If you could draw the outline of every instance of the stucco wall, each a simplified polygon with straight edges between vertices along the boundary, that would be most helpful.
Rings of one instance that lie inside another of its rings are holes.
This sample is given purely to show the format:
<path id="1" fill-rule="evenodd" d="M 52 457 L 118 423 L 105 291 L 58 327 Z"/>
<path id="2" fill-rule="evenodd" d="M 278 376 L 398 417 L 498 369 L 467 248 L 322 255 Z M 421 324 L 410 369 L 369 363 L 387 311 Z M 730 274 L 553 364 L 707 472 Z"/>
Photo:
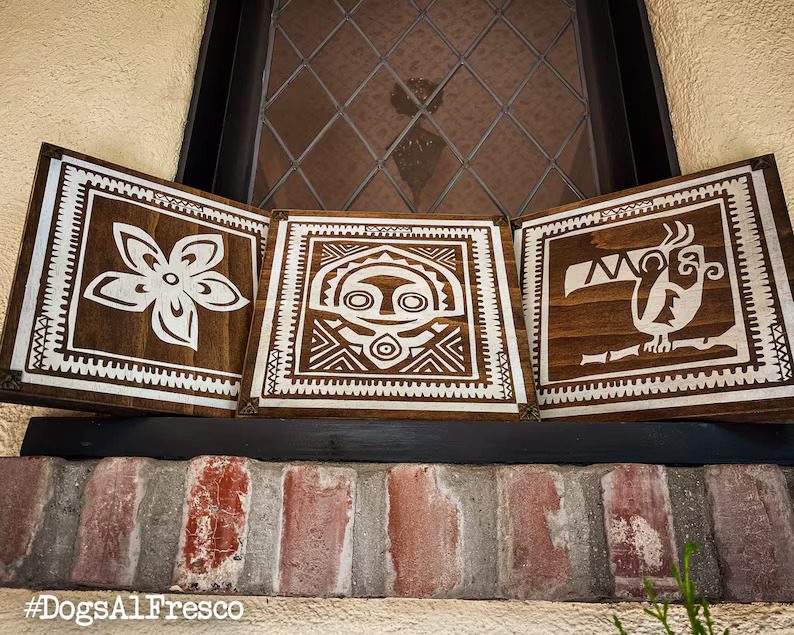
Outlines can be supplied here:
<path id="1" fill-rule="evenodd" d="M 61 0 L 57 3 L 32 0 L 1 0 L 0 11 L 0 183 L 3 220 L 0 238 L 0 304 L 7 298 L 39 142 L 46 140 L 164 177 L 171 177 L 175 170 L 207 0 Z M 647 0 L 664 75 L 682 168 L 686 172 L 770 151 L 777 153 L 788 195 L 794 196 L 794 18 L 788 0 Z M 349 620 L 357 620 L 359 632 L 412 630 L 422 632 L 610 633 L 611 606 L 496 602 L 340 601 L 246 599 L 250 617 L 273 632 L 294 632 L 299 626 L 306 632 L 354 631 Z M 721 606 L 717 614 L 725 624 L 741 624 L 742 633 L 793 632 L 791 608 Z M 0 454 L 17 454 L 30 408 L 0 405 Z M 20 619 L 25 591 L 7 591 L 0 594 L 0 628 L 31 633 L 43 624 Z M 634 606 L 620 609 L 631 633 L 656 633 L 659 629 Z M 237 631 L 238 624 L 226 623 L 229 630 Z"/>
<path id="2" fill-rule="evenodd" d="M 170 633 L 213 633 L 266 632 L 270 635 L 301 633 L 323 635 L 327 633 L 344 633 L 348 635 L 382 633 L 423 633 L 460 635 L 501 634 L 542 635 L 616 635 L 611 616 L 617 613 L 630 635 L 659 635 L 663 630 L 657 622 L 643 613 L 641 604 L 592 604 L 504 601 L 416 600 L 379 599 L 355 600 L 243 597 L 244 615 L 242 621 L 166 622 Z M 743 635 L 755 635 L 794 632 L 794 606 L 722 604 L 712 608 L 715 625 Z M 0 594 L 0 631 L 20 634 L 48 632 L 59 633 L 87 633 L 86 628 L 58 620 L 23 619 L 23 607 L 33 592 L 21 590 L 8 590 Z M 157 633 L 164 626 L 162 621 L 116 622 L 93 626 L 107 633 Z M 56 597 L 76 602 L 101 599 L 113 603 L 116 593 L 100 592 L 58 592 Z M 688 632 L 683 608 L 673 606 L 671 624 L 678 633 Z M 218 598 L 211 596 L 191 596 L 193 600 Z M 185 601 L 185 596 L 172 595 L 168 599 Z M 132 612 L 132 603 L 127 601 L 127 609 Z M 147 604 L 141 599 L 142 612 Z"/>
<path id="3" fill-rule="evenodd" d="M 788 200 L 794 200 L 794 55 L 794 7 L 790 0 L 646 0 L 667 94 L 674 133 L 683 174 L 770 152 L 776 154 Z"/>
<path id="4" fill-rule="evenodd" d="M 1 0 L 0 5 L 0 207 L 2 211 L 0 239 L 0 318 L 5 316 L 5 308 L 21 235 L 39 144 L 45 140 L 169 179 L 175 174 L 208 0 Z M 0 455 L 17 454 L 31 408 L 3 404 L 0 408 Z"/>
<path id="5" fill-rule="evenodd" d="M 31 0 L 0 1 L 0 199 L 4 218 L 0 235 L 0 318 L 4 313 L 39 143 L 44 139 L 163 177 L 173 177 L 177 161 L 207 0 L 62 0 L 56 4 Z M 647 0 L 670 107 L 671 116 L 682 168 L 685 173 L 758 154 L 776 152 L 789 199 L 794 196 L 794 40 L 794 15 L 787 0 Z M 33 409 L 0 404 L 0 454 L 17 454 L 25 425 Z"/>

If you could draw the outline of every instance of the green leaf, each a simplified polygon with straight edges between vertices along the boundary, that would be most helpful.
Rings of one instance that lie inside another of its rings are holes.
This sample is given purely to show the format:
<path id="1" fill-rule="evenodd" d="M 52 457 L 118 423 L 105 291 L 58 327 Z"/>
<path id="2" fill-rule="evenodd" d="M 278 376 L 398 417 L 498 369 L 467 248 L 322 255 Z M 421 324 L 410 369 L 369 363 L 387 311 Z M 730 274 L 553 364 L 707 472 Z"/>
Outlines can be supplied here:
<path id="1" fill-rule="evenodd" d="M 613 622 L 617 629 L 618 629 L 619 635 L 628 635 L 623 626 L 620 620 L 616 614 L 613 614 Z"/>
<path id="2" fill-rule="evenodd" d="M 690 576 L 690 557 L 699 550 L 699 545 L 692 543 L 688 543 L 683 550 L 681 570 L 674 562 L 672 566 L 672 574 L 681 593 L 682 599 L 689 621 L 692 635 L 715 635 L 713 622 L 708 601 L 704 599 L 697 600 L 697 593 L 695 585 Z M 661 623 L 665 630 L 666 635 L 675 635 L 668 622 L 668 615 L 670 606 L 668 602 L 659 603 L 650 580 L 643 576 L 643 585 L 651 607 L 644 607 L 643 612 Z M 614 614 L 613 619 L 615 625 L 618 629 L 620 635 L 627 635 L 618 617 Z M 731 635 L 726 627 L 721 635 Z M 701 611 L 705 622 L 705 626 L 700 617 Z"/>
<path id="3" fill-rule="evenodd" d="M 647 577 L 643 577 L 643 583 L 647 596 L 649 600 L 654 606 L 658 606 L 658 604 L 651 583 Z"/>
<path id="4" fill-rule="evenodd" d="M 705 598 L 701 599 L 701 603 L 703 610 L 703 614 L 706 621 L 707 631 L 707 635 L 714 635 L 714 625 L 712 620 L 708 601 Z"/>

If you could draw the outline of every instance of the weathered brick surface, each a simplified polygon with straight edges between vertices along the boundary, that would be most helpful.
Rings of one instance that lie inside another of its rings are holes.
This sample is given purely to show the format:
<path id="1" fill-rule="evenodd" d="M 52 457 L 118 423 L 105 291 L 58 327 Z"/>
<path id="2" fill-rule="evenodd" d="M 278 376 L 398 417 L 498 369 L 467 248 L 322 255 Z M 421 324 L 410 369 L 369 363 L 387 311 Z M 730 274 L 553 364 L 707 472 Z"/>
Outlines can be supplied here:
<path id="1" fill-rule="evenodd" d="M 248 464 L 251 481 L 251 504 L 248 516 L 248 530 L 243 570 L 238 581 L 238 590 L 242 593 L 263 594 L 270 595 L 274 593 L 274 582 L 278 568 L 278 551 L 281 527 L 282 497 L 281 485 L 282 481 L 283 464 L 250 461 Z"/>
<path id="2" fill-rule="evenodd" d="M 523 599 L 547 598 L 564 596 L 563 590 L 572 582 L 572 567 L 569 549 L 570 531 L 567 516 L 562 504 L 563 480 L 559 470 L 540 466 L 517 466 L 498 469 L 500 530 L 501 538 L 500 567 L 502 571 L 503 592 L 507 597 Z"/>
<path id="3" fill-rule="evenodd" d="M 140 468 L 145 459 L 135 458 L 109 458 L 101 461 L 94 470 L 85 487 L 77 541 L 77 556 L 71 575 L 71 581 L 79 585 L 109 587 L 128 587 L 132 584 L 137 566 L 140 546 L 137 524 L 137 513 L 142 494 Z"/>
<path id="4" fill-rule="evenodd" d="M 52 459 L 0 459 L 0 584 L 33 588 L 57 588 L 89 585 L 164 592 L 176 584 L 185 590 L 314 596 L 508 598 L 563 600 L 602 600 L 643 597 L 642 576 L 648 576 L 661 596 L 675 597 L 670 569 L 688 541 L 702 545 L 692 561 L 692 574 L 699 592 L 713 599 L 749 601 L 794 600 L 794 513 L 789 489 L 794 488 L 794 470 L 771 466 L 712 466 L 704 468 L 668 468 L 650 465 L 587 466 L 320 465 L 269 463 L 229 457 L 202 457 L 186 463 L 129 458 L 83 461 Z"/>
<path id="5" fill-rule="evenodd" d="M 282 524 L 276 592 L 285 595 L 320 596 L 347 595 L 351 593 L 352 547 L 352 534 L 356 473 L 353 469 L 301 465 L 286 468 L 283 475 Z"/>
<path id="6" fill-rule="evenodd" d="M 171 584 L 178 550 L 183 519 L 183 506 L 185 498 L 185 482 L 188 463 L 183 461 L 147 461 L 141 465 L 140 473 L 143 484 L 143 495 L 138 508 L 138 527 L 140 547 L 137 570 L 133 587 L 145 591 L 157 591 L 169 588 Z"/>
<path id="7" fill-rule="evenodd" d="M 611 568 L 614 577 L 616 598 L 644 598 L 642 578 L 648 577 L 660 597 L 674 595 L 677 588 L 671 574 L 672 564 L 677 561 L 676 547 L 670 499 L 665 468 L 661 466 L 628 464 L 615 466 L 602 480 L 605 525 Z"/>
<path id="8" fill-rule="evenodd" d="M 174 573 L 174 583 L 185 590 L 208 591 L 235 591 L 244 565 L 245 544 L 248 528 L 248 513 L 250 506 L 251 486 L 247 460 L 236 457 L 209 456 L 196 458 L 191 462 L 188 472 L 179 550 Z"/>
<path id="9" fill-rule="evenodd" d="M 563 503 L 570 527 L 569 546 L 573 568 L 573 580 L 570 590 L 570 598 L 589 601 L 613 598 L 614 585 L 604 523 L 604 509 L 602 495 L 602 478 L 609 471 L 609 467 L 597 465 L 588 467 L 562 468 L 564 488 Z"/>
<path id="10" fill-rule="evenodd" d="M 45 507 L 52 493 L 53 460 L 39 457 L 17 459 L 13 458 L 0 458 L 0 584 L 11 582 L 24 558 L 28 555 L 35 537 L 43 521 Z"/>
<path id="11" fill-rule="evenodd" d="M 499 504 L 496 482 L 495 470 L 491 467 L 455 466 L 440 466 L 438 476 L 440 487 L 457 501 L 459 505 L 462 541 L 459 548 L 462 571 L 460 583 L 444 596 L 473 599 L 494 597 L 494 591 L 498 585 L 497 513 Z"/>
<path id="12" fill-rule="evenodd" d="M 692 556 L 690 574 L 700 595 L 709 598 L 717 598 L 721 596 L 722 584 L 718 556 L 711 523 L 704 471 L 702 468 L 667 468 L 667 477 L 673 516 L 677 553 L 680 558 L 687 543 L 699 544 L 699 550 Z"/>
<path id="13" fill-rule="evenodd" d="M 73 461 L 53 460 L 52 493 L 45 507 L 43 520 L 30 548 L 29 553 L 20 566 L 15 577 L 14 585 L 30 588 L 58 588 L 71 585 L 70 575 L 75 561 L 78 527 L 82 508 L 84 487 L 97 464 L 96 460 L 84 461 Z"/>
<path id="14" fill-rule="evenodd" d="M 355 506 L 355 519 L 353 531 L 352 594 L 357 597 L 381 597 L 389 595 L 393 578 L 393 570 L 387 554 L 389 548 L 387 529 L 388 504 L 386 490 L 388 466 L 374 465 L 357 466 L 357 486 Z"/>
<path id="15" fill-rule="evenodd" d="M 742 601 L 775 600 L 794 601 L 794 514 L 784 475 L 778 467 L 761 465 L 725 465 L 706 467 L 706 479 L 713 515 L 715 537 L 724 572 L 725 598 Z"/>
<path id="16" fill-rule="evenodd" d="M 604 469 L 561 468 L 556 466 L 521 465 L 497 468 L 499 492 L 499 535 L 500 592 L 504 597 L 523 599 L 589 600 L 605 598 L 612 586 L 603 534 L 603 511 L 600 505 L 600 480 Z"/>
<path id="17" fill-rule="evenodd" d="M 399 596 L 418 597 L 441 597 L 451 594 L 462 581 L 463 572 L 461 534 L 462 515 L 459 500 L 443 488 L 439 478 L 440 466 L 418 465 L 400 465 L 389 470 L 387 478 L 388 511 L 387 528 L 390 545 L 388 553 L 393 571 L 392 594 Z"/>
<path id="18" fill-rule="evenodd" d="M 410 595 L 412 586 L 421 588 L 424 596 L 466 598 L 493 598 L 498 581 L 497 524 L 498 501 L 494 467 L 406 465 L 397 467 L 367 466 L 359 468 L 354 533 L 353 594 L 360 597 L 393 595 L 399 592 Z M 426 528 L 435 533 L 430 536 L 451 551 L 451 566 L 444 572 L 444 562 L 436 563 L 436 570 L 425 569 L 422 564 L 438 543 L 422 544 Z M 451 535 L 440 529 L 433 514 L 438 512 L 442 527 L 454 533 L 455 539 L 445 542 Z M 422 527 L 412 527 L 411 522 L 424 522 Z M 447 514 L 451 509 L 453 515 L 451 524 Z M 424 498 L 412 498 L 419 491 Z M 440 500 L 441 506 L 433 509 Z"/>

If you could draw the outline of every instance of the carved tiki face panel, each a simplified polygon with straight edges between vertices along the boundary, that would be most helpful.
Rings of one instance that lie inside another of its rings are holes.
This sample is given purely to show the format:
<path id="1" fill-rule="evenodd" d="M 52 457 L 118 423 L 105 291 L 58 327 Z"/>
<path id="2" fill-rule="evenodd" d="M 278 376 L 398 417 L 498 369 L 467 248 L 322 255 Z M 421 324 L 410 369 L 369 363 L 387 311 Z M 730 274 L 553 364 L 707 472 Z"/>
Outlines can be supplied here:
<path id="1" fill-rule="evenodd" d="M 330 261 L 318 270 L 311 281 L 309 310 L 318 314 L 312 316 L 310 328 L 323 328 L 322 314 L 342 323 L 335 329 L 358 355 L 360 367 L 400 372 L 401 363 L 416 355 L 416 348 L 428 345 L 437 329 L 447 331 L 447 325 L 465 316 L 463 286 L 455 271 L 410 246 L 401 248 L 385 245 L 340 242 L 325 245 L 325 257 L 335 249 L 353 251 L 350 255 Z M 436 255 L 460 262 L 461 250 L 441 244 L 423 248 L 436 251 Z M 463 338 L 456 338 L 455 359 L 464 358 Z M 454 371 L 447 362 L 448 371 Z"/>
<path id="2" fill-rule="evenodd" d="M 512 255 L 502 246 L 502 231 L 489 219 L 427 219 L 384 214 L 372 217 L 331 213 L 314 216 L 309 212 L 290 212 L 288 219 L 278 221 L 278 234 L 268 253 L 272 267 L 262 306 L 262 320 L 253 326 L 259 338 L 255 358 L 249 357 L 250 388 L 245 387 L 250 412 L 300 414 L 306 409 L 332 408 L 334 416 L 341 409 L 420 417 L 433 410 L 452 413 L 464 410 L 496 417 L 516 417 L 520 404 L 531 401 L 520 362 L 521 320 L 516 321 L 503 254 Z"/>

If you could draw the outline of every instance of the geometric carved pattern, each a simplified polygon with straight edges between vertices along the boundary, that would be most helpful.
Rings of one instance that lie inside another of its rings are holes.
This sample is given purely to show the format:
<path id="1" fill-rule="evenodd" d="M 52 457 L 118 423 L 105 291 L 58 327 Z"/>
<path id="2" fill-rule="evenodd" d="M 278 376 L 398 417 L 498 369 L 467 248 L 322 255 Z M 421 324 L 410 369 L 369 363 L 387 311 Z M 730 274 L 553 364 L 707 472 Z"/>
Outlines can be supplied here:
<path id="1" fill-rule="evenodd" d="M 249 327 L 268 222 L 260 213 L 209 195 L 204 195 L 72 152 L 45 146 L 40 163 L 0 352 L 3 367 L 20 372 L 24 399 L 93 410 L 227 414 L 236 408 L 247 332 Z"/>
<path id="2" fill-rule="evenodd" d="M 290 212 L 288 217 L 273 224 L 265 265 L 271 274 L 263 277 L 244 377 L 243 398 L 258 398 L 260 413 L 304 415 L 310 410 L 335 417 L 341 412 L 370 410 L 389 415 L 422 418 L 462 412 L 489 418 L 516 418 L 522 403 L 534 402 L 529 373 L 522 368 L 527 346 L 521 318 L 516 320 L 509 289 L 517 288 L 508 228 L 498 229 L 490 217 L 432 217 L 393 214 L 355 215 L 336 213 Z"/>
<path id="3" fill-rule="evenodd" d="M 781 379 L 786 380 L 791 379 L 793 374 L 793 369 L 792 360 L 789 351 L 789 347 L 786 338 L 786 332 L 782 324 L 778 323 L 773 325 L 773 343 L 775 352 L 774 356 L 777 361 L 780 368 Z"/>
<path id="4" fill-rule="evenodd" d="M 643 419 L 654 416 L 717 415 L 757 411 L 759 399 L 767 409 L 783 409 L 794 394 L 791 335 L 794 331 L 792 293 L 787 269 L 793 249 L 790 224 L 772 157 L 765 170 L 756 170 L 747 162 L 650 186 L 640 191 L 616 194 L 612 200 L 568 206 L 525 220 L 516 232 L 522 275 L 522 290 L 539 406 L 545 418 Z"/>

